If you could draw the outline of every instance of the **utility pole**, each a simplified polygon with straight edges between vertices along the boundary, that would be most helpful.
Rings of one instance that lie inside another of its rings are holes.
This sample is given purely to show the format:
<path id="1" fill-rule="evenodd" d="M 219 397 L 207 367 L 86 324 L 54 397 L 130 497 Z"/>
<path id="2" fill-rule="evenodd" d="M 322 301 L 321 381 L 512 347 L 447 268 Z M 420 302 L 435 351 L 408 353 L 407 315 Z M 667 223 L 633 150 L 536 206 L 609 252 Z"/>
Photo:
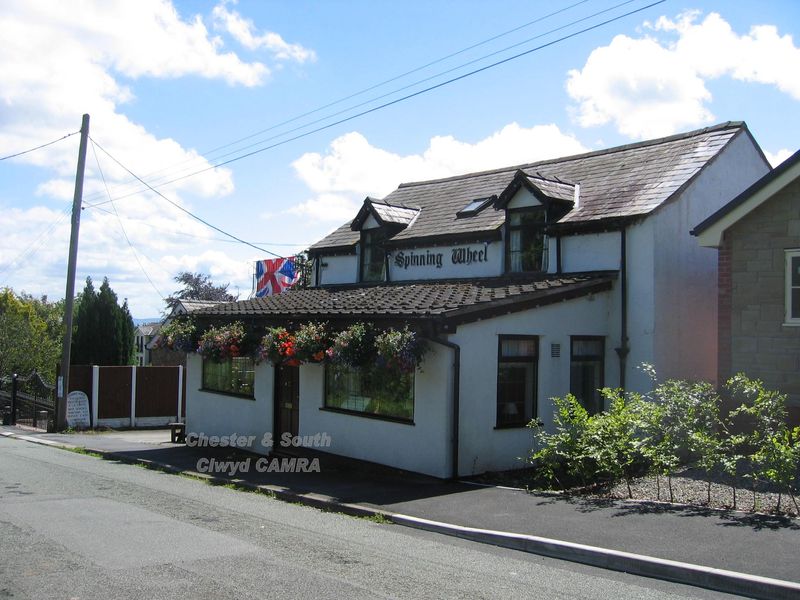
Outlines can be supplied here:
<path id="1" fill-rule="evenodd" d="M 72 336 L 74 293 L 80 221 L 85 164 L 90 118 L 89 114 L 84 114 L 82 120 L 78 162 L 77 167 L 72 212 L 70 241 L 68 261 L 64 313 L 64 324 L 65 328 L 59 381 L 57 383 L 56 429 L 63 430 L 66 426 L 66 399 L 69 388 L 69 372 Z"/>

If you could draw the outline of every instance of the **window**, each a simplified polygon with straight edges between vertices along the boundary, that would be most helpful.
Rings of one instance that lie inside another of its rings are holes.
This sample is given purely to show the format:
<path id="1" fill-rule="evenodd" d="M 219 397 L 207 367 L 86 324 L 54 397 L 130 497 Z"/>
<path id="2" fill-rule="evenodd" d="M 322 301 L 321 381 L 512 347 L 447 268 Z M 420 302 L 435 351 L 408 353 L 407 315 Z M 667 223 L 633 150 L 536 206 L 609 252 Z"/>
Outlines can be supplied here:
<path id="1" fill-rule="evenodd" d="M 576 397 L 590 414 L 601 412 L 604 408 L 600 391 L 604 386 L 604 356 L 605 338 L 596 336 L 572 336 L 571 341 L 570 386 L 570 393 Z"/>
<path id="2" fill-rule="evenodd" d="M 202 390 L 219 392 L 252 398 L 254 398 L 254 362 L 252 358 L 246 357 L 235 357 L 219 362 L 203 359 Z"/>
<path id="3" fill-rule="evenodd" d="M 470 201 L 465 207 L 458 211 L 457 218 L 471 217 L 478 213 L 486 207 L 493 201 L 494 197 L 487 197 Z"/>
<path id="4" fill-rule="evenodd" d="M 546 213 L 544 207 L 535 207 L 522 209 L 512 209 L 507 211 L 506 268 L 507 272 L 526 272 L 545 271 L 547 267 L 547 241 L 543 231 L 546 223 Z"/>
<path id="5" fill-rule="evenodd" d="M 785 302 L 786 324 L 796 325 L 800 325 L 800 249 L 794 249 L 790 250 L 786 250 L 786 264 L 785 283 L 786 293 Z"/>
<path id="6" fill-rule="evenodd" d="M 332 409 L 407 421 L 413 420 L 414 400 L 414 373 L 403 374 L 383 369 L 359 369 L 347 367 L 342 365 L 326 364 L 325 389 L 325 407 Z"/>
<path id="7" fill-rule="evenodd" d="M 498 368 L 497 417 L 497 427 L 519 427 L 527 425 L 537 414 L 538 336 L 501 336 L 499 340 Z"/>
<path id="8" fill-rule="evenodd" d="M 385 281 L 386 257 L 386 252 L 383 244 L 387 238 L 387 232 L 382 229 L 362 230 L 361 239 L 361 260 L 360 265 L 361 281 L 369 282 L 374 281 Z"/>

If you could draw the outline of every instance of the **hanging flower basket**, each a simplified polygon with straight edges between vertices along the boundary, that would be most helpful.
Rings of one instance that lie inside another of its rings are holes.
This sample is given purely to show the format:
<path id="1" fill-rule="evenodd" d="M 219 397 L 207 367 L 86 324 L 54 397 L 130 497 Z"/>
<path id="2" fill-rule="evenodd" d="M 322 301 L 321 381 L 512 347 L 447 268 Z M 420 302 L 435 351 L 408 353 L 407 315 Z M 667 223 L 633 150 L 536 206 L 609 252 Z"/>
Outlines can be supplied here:
<path id="1" fill-rule="evenodd" d="M 194 350 L 197 344 L 196 337 L 196 325 L 191 319 L 185 319 L 175 318 L 161 328 L 157 344 L 157 347 L 171 350 L 187 352 Z"/>
<path id="2" fill-rule="evenodd" d="M 210 328 L 202 334 L 197 351 L 205 358 L 219 362 L 231 358 L 237 357 L 242 355 L 242 349 L 245 339 L 244 325 L 240 322 L 233 323 Z"/>
<path id="3" fill-rule="evenodd" d="M 295 343 L 294 336 L 282 327 L 276 327 L 274 328 L 268 328 L 261 341 L 259 352 L 260 359 L 269 361 L 276 365 L 295 358 Z"/>
<path id="4" fill-rule="evenodd" d="M 362 367 L 374 362 L 375 354 L 374 342 L 375 336 L 372 324 L 356 323 L 336 335 L 333 340 L 333 344 L 327 351 L 327 356 L 332 362 L 353 367 Z"/>
<path id="5" fill-rule="evenodd" d="M 327 356 L 326 352 L 331 345 L 331 337 L 326 323 L 317 323 L 311 322 L 300 326 L 294 336 L 296 358 L 303 362 L 322 362 Z"/>
<path id="6" fill-rule="evenodd" d="M 389 329 L 377 335 L 375 339 L 376 366 L 396 370 L 402 373 L 411 373 L 419 367 L 423 360 L 428 348 L 426 342 L 407 327 L 402 330 Z"/>

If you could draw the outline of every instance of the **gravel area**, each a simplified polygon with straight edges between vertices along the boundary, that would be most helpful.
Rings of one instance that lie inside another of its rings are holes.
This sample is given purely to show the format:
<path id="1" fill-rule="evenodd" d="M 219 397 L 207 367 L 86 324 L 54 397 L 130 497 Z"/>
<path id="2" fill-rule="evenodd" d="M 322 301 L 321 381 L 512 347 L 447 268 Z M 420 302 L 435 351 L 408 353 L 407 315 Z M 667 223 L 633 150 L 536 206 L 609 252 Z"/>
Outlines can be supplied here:
<path id="1" fill-rule="evenodd" d="M 786 515 L 792 517 L 800 517 L 800 512 L 789 494 L 763 482 L 757 483 L 754 497 L 752 481 L 741 477 L 737 480 L 723 474 L 716 474 L 711 477 L 710 502 L 708 481 L 705 473 L 695 469 L 685 469 L 672 477 L 672 498 L 670 494 L 668 479 L 664 477 L 647 476 L 634 479 L 631 484 L 632 500 L 662 502 L 696 506 L 715 509 Z M 545 490 L 533 484 L 535 480 L 535 472 L 529 469 L 489 473 L 473 478 L 477 482 L 485 484 L 520 488 L 532 491 L 553 493 L 553 490 Z M 587 488 L 567 490 L 567 494 L 578 497 L 629 499 L 628 490 L 624 481 L 611 487 L 598 485 Z M 800 495 L 794 498 L 800 506 Z M 733 482 L 736 489 L 735 504 Z M 778 505 L 780 495 L 780 511 Z M 560 494 L 565 492 L 555 491 Z"/>
<path id="2" fill-rule="evenodd" d="M 744 479 L 736 480 L 720 474 L 712 477 L 709 503 L 709 486 L 705 474 L 688 468 L 672 477 L 672 501 L 667 478 L 651 476 L 634 479 L 631 488 L 633 499 L 687 504 L 726 510 L 735 509 L 743 511 L 773 514 L 778 513 L 796 517 L 800 515 L 797 506 L 789 494 L 778 490 L 769 484 L 757 483 L 755 496 L 750 480 Z M 627 486 L 624 482 L 589 495 L 599 497 L 628 498 Z M 734 489 L 731 484 L 736 482 L 736 501 L 734 504 Z M 780 494 L 780 510 L 777 509 Z M 800 505 L 800 497 L 794 498 Z"/>

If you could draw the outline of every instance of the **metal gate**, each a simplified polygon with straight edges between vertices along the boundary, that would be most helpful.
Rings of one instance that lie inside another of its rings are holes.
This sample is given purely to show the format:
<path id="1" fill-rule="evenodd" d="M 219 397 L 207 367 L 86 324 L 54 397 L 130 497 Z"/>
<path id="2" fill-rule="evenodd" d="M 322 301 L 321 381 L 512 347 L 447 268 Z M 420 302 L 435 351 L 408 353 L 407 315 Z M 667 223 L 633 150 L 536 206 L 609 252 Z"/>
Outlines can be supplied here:
<path id="1" fill-rule="evenodd" d="M 55 388 L 44 380 L 38 372 L 34 371 L 30 375 L 23 377 L 17 374 L 0 378 L 0 408 L 4 414 L 3 422 L 28 426 L 44 430 L 52 430 L 55 419 Z"/>

